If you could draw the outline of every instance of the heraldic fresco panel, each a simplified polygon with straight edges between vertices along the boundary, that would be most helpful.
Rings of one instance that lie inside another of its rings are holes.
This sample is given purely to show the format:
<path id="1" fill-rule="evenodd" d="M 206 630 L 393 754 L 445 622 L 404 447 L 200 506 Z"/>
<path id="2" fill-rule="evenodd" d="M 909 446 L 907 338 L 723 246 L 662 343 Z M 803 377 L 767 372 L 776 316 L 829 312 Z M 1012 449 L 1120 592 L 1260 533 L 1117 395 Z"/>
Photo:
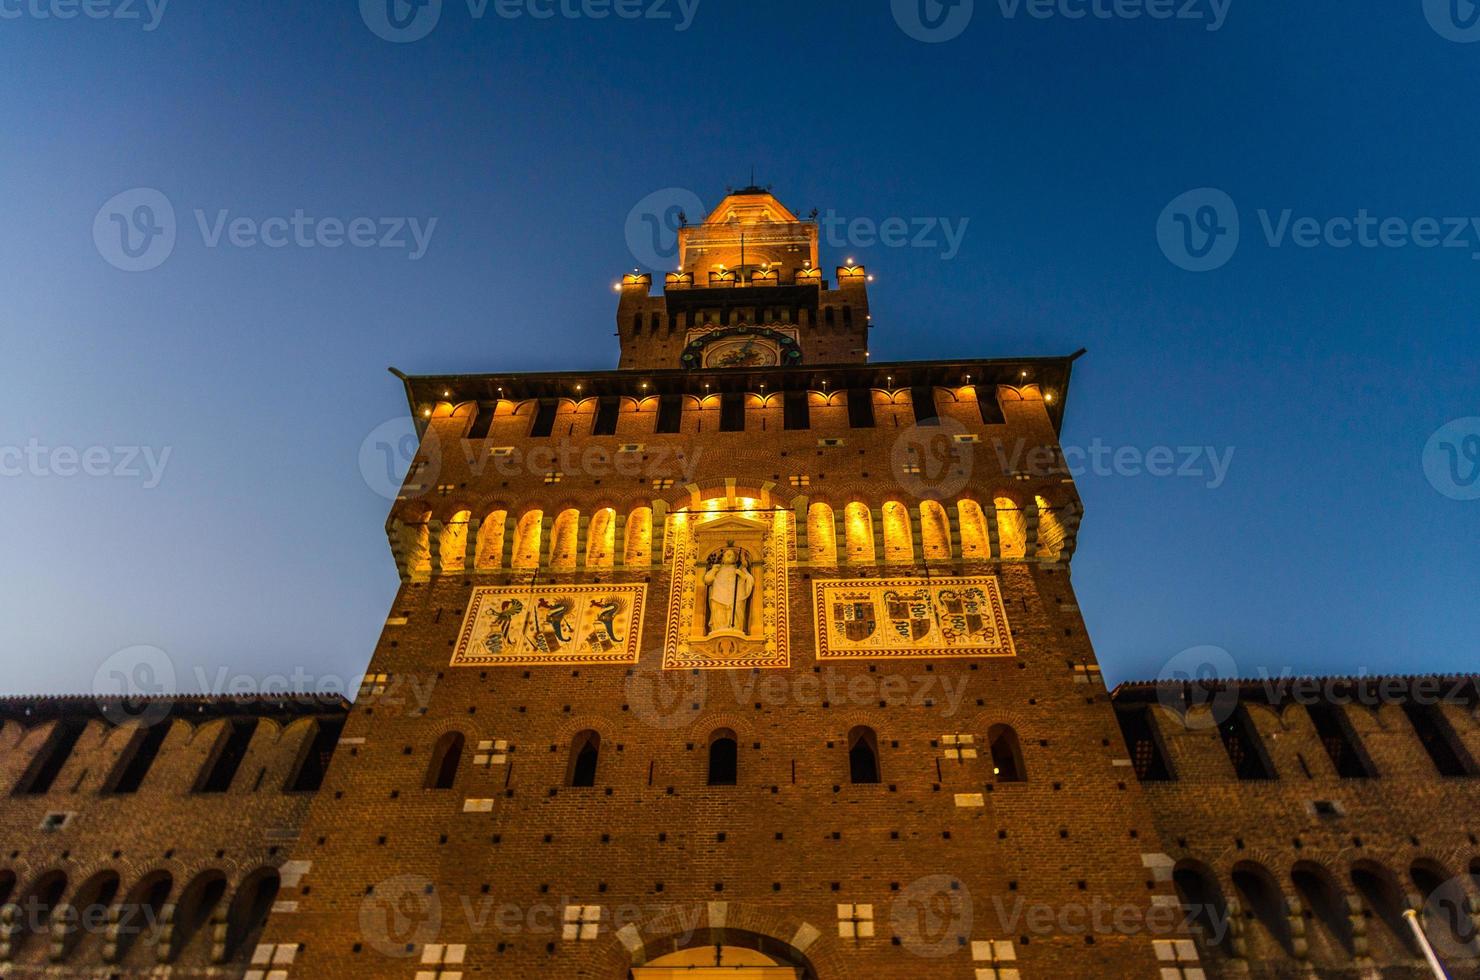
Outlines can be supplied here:
<path id="1" fill-rule="evenodd" d="M 646 584 L 617 585 L 558 585 L 475 587 L 460 630 L 451 665 L 473 667 L 578 664 L 634 664 L 638 662 Z"/>
<path id="2" fill-rule="evenodd" d="M 787 574 L 793 515 L 787 511 L 739 507 L 735 509 L 677 513 L 671 517 L 664 550 L 671 561 L 671 588 L 663 665 L 665 669 L 741 669 L 785 667 L 789 665 Z"/>
<path id="3" fill-rule="evenodd" d="M 942 579 L 862 579 L 813 582 L 818 660 L 830 659 L 1016 656 L 996 576 Z"/>

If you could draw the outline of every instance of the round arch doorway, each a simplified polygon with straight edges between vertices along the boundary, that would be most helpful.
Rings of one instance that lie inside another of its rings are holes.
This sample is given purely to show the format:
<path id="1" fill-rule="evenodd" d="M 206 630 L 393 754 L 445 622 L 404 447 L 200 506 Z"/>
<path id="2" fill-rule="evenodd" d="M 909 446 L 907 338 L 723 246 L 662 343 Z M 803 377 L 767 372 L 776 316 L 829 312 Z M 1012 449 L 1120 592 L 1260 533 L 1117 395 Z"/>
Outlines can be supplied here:
<path id="1" fill-rule="evenodd" d="M 742 947 L 716 945 L 691 948 L 659 957 L 631 970 L 632 980 L 800 980 L 804 975 L 801 970 L 756 950 Z"/>

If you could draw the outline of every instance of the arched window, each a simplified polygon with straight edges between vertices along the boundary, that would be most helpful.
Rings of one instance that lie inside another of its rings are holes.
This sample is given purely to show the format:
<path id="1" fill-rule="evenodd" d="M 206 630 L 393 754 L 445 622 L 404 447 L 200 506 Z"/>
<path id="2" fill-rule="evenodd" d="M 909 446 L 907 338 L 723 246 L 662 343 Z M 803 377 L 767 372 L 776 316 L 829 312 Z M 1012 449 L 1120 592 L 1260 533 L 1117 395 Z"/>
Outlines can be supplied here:
<path id="1" fill-rule="evenodd" d="M 849 733 L 849 757 L 850 781 L 855 784 L 875 784 L 881 782 L 876 733 L 872 729 L 865 726 L 858 726 Z"/>
<path id="2" fill-rule="evenodd" d="M 1467 898 L 1459 884 L 1459 879 L 1454 879 L 1440 866 L 1427 862 L 1418 862 L 1410 867 L 1410 877 L 1423 903 L 1420 907 L 1422 920 L 1426 933 L 1442 947 L 1452 951 L 1465 950 L 1468 954 L 1473 952 L 1474 926 L 1466 906 Z M 1446 887 L 1451 880 L 1456 883 Z"/>
<path id="3" fill-rule="evenodd" d="M 71 919 L 63 945 L 62 960 L 81 953 L 87 959 L 86 947 L 103 940 L 102 931 L 94 926 L 83 928 L 80 923 L 97 923 L 106 920 L 106 911 L 115 901 L 120 885 L 119 877 L 115 871 L 107 870 L 93 875 L 78 888 L 70 902 L 76 913 Z"/>
<path id="4" fill-rule="evenodd" d="M 1306 937 L 1315 960 L 1335 966 L 1349 962 L 1354 952 L 1354 939 L 1345 900 L 1335 883 L 1324 869 L 1312 863 L 1300 863 L 1291 871 L 1292 883 L 1303 907 L 1303 915 L 1307 922 Z"/>
<path id="5" fill-rule="evenodd" d="M 463 734 L 454 730 L 443 734 L 434 747 L 424 782 L 424 789 L 443 790 L 453 788 L 463 752 L 465 741 Z"/>
<path id="6" fill-rule="evenodd" d="M 1223 895 L 1213 875 L 1203 866 L 1192 864 L 1179 864 L 1173 870 L 1174 885 L 1197 943 L 1204 955 L 1210 958 L 1229 953 L 1230 934 L 1228 909 Z"/>
<path id="7" fill-rule="evenodd" d="M 572 739 L 567 782 L 571 787 L 594 787 L 599 755 L 600 737 L 596 731 L 587 730 L 579 733 Z"/>
<path id="8" fill-rule="evenodd" d="M 713 732 L 710 739 L 707 784 L 713 786 L 736 786 L 738 771 L 738 748 L 735 733 L 727 728 Z"/>
<path id="9" fill-rule="evenodd" d="M 26 913 L 21 917 L 20 932 L 12 941 L 12 957 L 16 948 L 30 941 L 40 944 L 45 942 L 51 931 L 54 914 L 66 891 L 68 880 L 66 874 L 60 871 L 52 871 L 33 883 L 19 904 Z"/>
<path id="10" fill-rule="evenodd" d="M 124 962 L 129 950 L 136 947 L 153 947 L 158 941 L 157 929 L 164 927 L 160 913 L 173 891 L 173 878 L 169 873 L 160 871 L 147 876 L 136 885 L 126 899 L 127 906 L 137 914 L 138 928 L 120 930 L 118 942 L 118 962 Z M 146 954 L 141 954 L 140 959 L 154 960 L 153 950 Z"/>
<path id="11" fill-rule="evenodd" d="M 1392 875 L 1386 868 L 1364 863 L 1353 868 L 1351 875 L 1352 885 L 1362 900 L 1365 915 L 1369 922 L 1367 931 L 1373 958 L 1378 961 L 1410 958 L 1418 956 L 1420 952 L 1403 917 L 1406 903 L 1401 889 Z"/>
<path id="12" fill-rule="evenodd" d="M 262 868 L 250 875 L 238 888 L 229 909 L 226 951 L 226 962 L 244 963 L 254 950 L 279 889 L 279 875 L 275 868 Z"/>
<path id="13" fill-rule="evenodd" d="M 809 557 L 814 564 L 832 567 L 837 566 L 837 550 L 835 518 L 833 509 L 827 503 L 817 502 L 811 504 L 808 510 L 808 541 Z"/>
<path id="14" fill-rule="evenodd" d="M 1011 726 L 999 724 L 991 727 L 988 733 L 989 749 L 992 761 L 994 774 L 998 782 L 1019 782 L 1026 781 L 1026 772 L 1018 736 Z"/>
<path id="15" fill-rule="evenodd" d="M 1245 861 L 1236 866 L 1231 873 L 1232 882 L 1243 907 L 1247 927 L 1245 933 L 1252 947 L 1251 956 L 1260 959 L 1282 959 L 1293 956 L 1293 945 L 1285 898 L 1270 873 L 1263 866 Z"/>
<path id="16" fill-rule="evenodd" d="M 221 872 L 212 870 L 201 873 L 186 888 L 177 903 L 174 917 L 169 961 L 176 962 L 212 919 L 225 895 L 227 884 L 225 877 Z M 201 944 L 208 944 L 210 939 L 202 939 Z"/>

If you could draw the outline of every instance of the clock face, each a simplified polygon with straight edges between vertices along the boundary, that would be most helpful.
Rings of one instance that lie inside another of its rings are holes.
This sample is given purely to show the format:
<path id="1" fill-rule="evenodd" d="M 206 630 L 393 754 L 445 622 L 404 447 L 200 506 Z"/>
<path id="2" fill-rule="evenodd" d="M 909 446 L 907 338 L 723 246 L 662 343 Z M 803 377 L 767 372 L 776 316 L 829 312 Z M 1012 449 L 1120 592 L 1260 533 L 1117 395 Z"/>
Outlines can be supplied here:
<path id="1" fill-rule="evenodd" d="M 709 345 L 704 351 L 704 366 L 712 368 L 741 368 L 770 367 L 778 365 L 780 360 L 779 351 L 774 343 L 754 336 L 723 340 Z"/>

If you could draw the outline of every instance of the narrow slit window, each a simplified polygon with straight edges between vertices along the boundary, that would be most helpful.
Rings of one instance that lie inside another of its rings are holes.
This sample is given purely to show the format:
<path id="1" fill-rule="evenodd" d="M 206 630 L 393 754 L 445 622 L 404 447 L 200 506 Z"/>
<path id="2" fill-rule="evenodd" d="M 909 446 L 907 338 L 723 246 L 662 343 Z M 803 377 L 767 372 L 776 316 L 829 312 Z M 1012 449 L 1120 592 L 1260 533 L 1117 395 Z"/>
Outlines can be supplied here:
<path id="1" fill-rule="evenodd" d="M 620 397 L 611 397 L 603 397 L 599 402 L 592 432 L 593 435 L 615 435 L 620 407 Z"/>
<path id="2" fill-rule="evenodd" d="M 660 434 L 673 434 L 681 432 L 682 412 L 682 395 L 664 395 L 660 397 L 657 421 L 655 431 Z"/>
<path id="3" fill-rule="evenodd" d="M 871 428 L 875 425 L 872 389 L 849 389 L 847 393 L 847 400 L 849 423 L 851 428 Z"/>
<path id="4" fill-rule="evenodd" d="M 745 393 L 724 393 L 721 399 L 720 431 L 729 432 L 739 432 L 745 430 Z"/>
<path id="5" fill-rule="evenodd" d="M 540 400 L 529 436 L 538 438 L 551 436 L 557 412 L 558 404 L 555 400 Z"/>
<path id="6" fill-rule="evenodd" d="M 810 415 L 807 391 L 787 391 L 784 397 L 784 429 L 789 430 L 805 430 L 810 428 Z"/>

